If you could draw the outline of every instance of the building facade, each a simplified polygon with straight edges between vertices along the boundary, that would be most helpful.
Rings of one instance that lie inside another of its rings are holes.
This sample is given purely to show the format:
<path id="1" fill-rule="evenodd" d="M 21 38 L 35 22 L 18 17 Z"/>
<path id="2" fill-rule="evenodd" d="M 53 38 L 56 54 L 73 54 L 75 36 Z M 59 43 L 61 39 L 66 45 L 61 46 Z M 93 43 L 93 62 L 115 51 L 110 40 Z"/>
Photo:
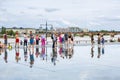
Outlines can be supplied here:
<path id="1" fill-rule="evenodd" d="M 24 34 L 25 33 L 29 34 L 31 30 L 34 34 L 36 31 L 34 28 L 6 28 L 6 32 L 7 31 L 13 30 L 13 32 L 19 32 L 20 34 Z"/>
<path id="2" fill-rule="evenodd" d="M 70 33 L 71 32 L 82 32 L 83 30 L 78 27 L 68 27 Z"/>

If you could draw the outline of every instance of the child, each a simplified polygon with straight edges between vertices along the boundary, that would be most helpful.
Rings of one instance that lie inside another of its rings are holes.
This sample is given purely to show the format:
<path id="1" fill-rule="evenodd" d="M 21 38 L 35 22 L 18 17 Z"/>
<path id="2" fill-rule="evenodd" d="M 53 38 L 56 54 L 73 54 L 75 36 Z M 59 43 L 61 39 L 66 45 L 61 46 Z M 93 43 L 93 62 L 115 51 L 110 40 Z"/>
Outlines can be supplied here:
<path id="1" fill-rule="evenodd" d="M 11 43 L 8 44 L 8 49 L 11 50 L 12 48 L 13 47 L 9 44 Z"/>

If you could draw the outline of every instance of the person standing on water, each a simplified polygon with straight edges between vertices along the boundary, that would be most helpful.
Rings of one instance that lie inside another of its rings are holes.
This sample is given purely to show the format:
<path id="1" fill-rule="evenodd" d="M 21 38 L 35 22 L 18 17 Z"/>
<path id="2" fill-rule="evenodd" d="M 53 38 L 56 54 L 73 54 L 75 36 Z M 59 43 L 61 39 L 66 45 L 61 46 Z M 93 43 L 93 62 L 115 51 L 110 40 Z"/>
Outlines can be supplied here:
<path id="1" fill-rule="evenodd" d="M 19 35 L 17 30 L 15 37 L 15 48 L 18 47 L 19 49 L 19 43 L 20 39 L 19 41 Z"/>
<path id="2" fill-rule="evenodd" d="M 51 38 L 53 42 L 52 48 L 55 48 L 55 45 L 57 45 L 57 37 L 55 31 L 51 36 Z"/>
<path id="3" fill-rule="evenodd" d="M 5 48 L 7 45 L 7 41 L 8 43 L 7 39 L 8 41 L 7 31 L 3 36 Z"/>
<path id="4" fill-rule="evenodd" d="M 101 42 L 103 46 L 105 42 L 103 35 L 101 37 Z"/>
<path id="5" fill-rule="evenodd" d="M 33 49 L 34 45 L 34 37 L 32 31 L 30 31 L 30 47 L 32 47 Z"/>
<path id="6" fill-rule="evenodd" d="M 27 42 L 28 40 L 27 35 L 28 34 L 24 33 L 24 46 L 28 47 L 27 46 Z"/>
<path id="7" fill-rule="evenodd" d="M 93 47 L 94 41 L 94 35 L 92 33 L 91 38 L 91 43 Z"/>
<path id="8" fill-rule="evenodd" d="M 39 41 L 40 39 L 38 33 L 36 36 L 36 45 L 39 45 Z"/>
<path id="9" fill-rule="evenodd" d="M 98 34 L 98 46 L 100 46 L 101 41 L 101 37 L 99 33 Z"/>

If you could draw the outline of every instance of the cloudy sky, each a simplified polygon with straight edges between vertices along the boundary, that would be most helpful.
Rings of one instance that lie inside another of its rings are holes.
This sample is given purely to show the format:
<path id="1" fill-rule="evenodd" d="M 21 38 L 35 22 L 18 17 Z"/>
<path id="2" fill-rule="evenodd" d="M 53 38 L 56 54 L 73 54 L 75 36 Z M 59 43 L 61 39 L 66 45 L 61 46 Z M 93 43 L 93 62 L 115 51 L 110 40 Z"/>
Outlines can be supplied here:
<path id="1" fill-rule="evenodd" d="M 47 20 L 48 22 L 48 24 L 52 24 L 55 27 L 60 27 L 73 26 L 77 26 L 81 28 L 87 28 L 91 30 L 119 30 L 120 32 L 120 0 L 0 0 L 0 26 L 11 27 L 17 26 L 18 27 L 40 27 L 40 24 L 44 24 Z"/>

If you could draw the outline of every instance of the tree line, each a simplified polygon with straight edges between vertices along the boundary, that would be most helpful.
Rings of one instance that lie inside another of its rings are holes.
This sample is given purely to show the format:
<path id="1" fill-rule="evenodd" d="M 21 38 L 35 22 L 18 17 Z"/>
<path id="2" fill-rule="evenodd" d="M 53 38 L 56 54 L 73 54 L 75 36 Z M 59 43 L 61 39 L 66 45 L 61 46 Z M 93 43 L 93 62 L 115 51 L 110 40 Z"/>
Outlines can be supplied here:
<path id="1" fill-rule="evenodd" d="M 2 26 L 0 34 L 5 34 L 7 31 L 7 35 L 14 36 L 15 34 L 16 33 L 12 30 L 6 31 L 6 27 L 4 27 Z"/>

